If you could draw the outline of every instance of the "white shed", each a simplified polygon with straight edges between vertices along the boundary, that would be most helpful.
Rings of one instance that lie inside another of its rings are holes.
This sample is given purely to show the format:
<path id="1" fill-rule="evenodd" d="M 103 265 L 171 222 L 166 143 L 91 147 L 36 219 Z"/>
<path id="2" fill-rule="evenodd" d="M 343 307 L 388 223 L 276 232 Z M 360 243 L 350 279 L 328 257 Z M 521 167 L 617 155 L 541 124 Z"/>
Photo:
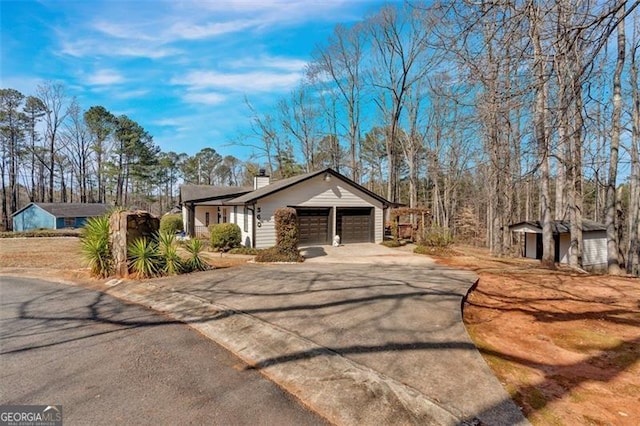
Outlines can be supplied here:
<path id="1" fill-rule="evenodd" d="M 582 224 L 583 242 L 583 267 L 591 269 L 597 269 L 606 267 L 607 261 L 606 226 L 602 224 L 589 220 L 583 220 Z M 525 221 L 509 226 L 510 231 L 517 233 L 524 234 L 524 241 L 521 253 L 523 257 L 534 259 L 542 259 L 542 226 L 540 221 Z M 570 223 L 567 221 L 552 221 L 552 229 L 555 246 L 555 262 L 568 264 L 570 252 Z"/>

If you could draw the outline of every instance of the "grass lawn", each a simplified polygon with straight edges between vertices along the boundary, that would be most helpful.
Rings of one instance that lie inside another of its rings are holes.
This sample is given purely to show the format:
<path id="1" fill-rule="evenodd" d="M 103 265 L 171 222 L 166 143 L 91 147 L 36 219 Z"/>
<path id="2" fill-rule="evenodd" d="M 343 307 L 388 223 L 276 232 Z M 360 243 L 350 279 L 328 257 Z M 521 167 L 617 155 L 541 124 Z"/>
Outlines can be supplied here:
<path id="1" fill-rule="evenodd" d="M 440 263 L 474 270 L 480 278 L 477 288 L 472 292 L 464 308 L 464 320 L 470 335 L 501 382 L 534 425 L 614 425 L 637 425 L 640 421 L 640 279 L 634 278 L 583 275 L 567 270 L 551 271 L 540 268 L 538 261 L 521 259 L 499 259 L 490 257 L 487 251 L 468 247 L 455 247 L 453 255 L 437 258 Z"/>

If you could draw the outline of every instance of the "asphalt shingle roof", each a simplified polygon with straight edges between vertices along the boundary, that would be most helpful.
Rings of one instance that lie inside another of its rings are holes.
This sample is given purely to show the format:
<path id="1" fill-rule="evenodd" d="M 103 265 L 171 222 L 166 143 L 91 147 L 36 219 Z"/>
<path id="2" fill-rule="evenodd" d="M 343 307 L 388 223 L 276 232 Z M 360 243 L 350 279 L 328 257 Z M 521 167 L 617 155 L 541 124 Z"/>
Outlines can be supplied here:
<path id="1" fill-rule="evenodd" d="M 583 219 L 582 224 L 582 232 L 602 231 L 606 231 L 606 225 L 587 219 Z M 552 222 L 552 232 L 555 234 L 570 233 L 570 221 L 565 221 L 556 220 Z M 524 221 L 519 223 L 508 226 L 512 228 L 522 225 L 529 225 L 537 228 L 542 229 L 541 221 Z"/>
<path id="2" fill-rule="evenodd" d="M 232 198 L 238 195 L 244 194 L 252 190 L 252 187 L 225 186 L 199 185 L 185 184 L 180 186 L 180 198 L 181 202 L 195 201 L 198 200 L 209 200 L 217 198 Z"/>
<path id="3" fill-rule="evenodd" d="M 382 197 L 372 192 L 329 168 L 320 170 L 284 179 L 278 180 L 268 185 L 253 191 L 249 192 L 230 201 L 229 204 L 244 204 L 258 199 L 281 190 L 298 183 L 322 174 L 328 173 L 354 186 L 363 192 L 387 205 L 389 202 Z"/>
<path id="4" fill-rule="evenodd" d="M 57 218 L 74 217 L 93 217 L 100 216 L 106 213 L 110 207 L 109 205 L 96 203 L 32 203 L 15 213 L 14 215 L 24 210 L 33 204 L 48 212 Z"/>

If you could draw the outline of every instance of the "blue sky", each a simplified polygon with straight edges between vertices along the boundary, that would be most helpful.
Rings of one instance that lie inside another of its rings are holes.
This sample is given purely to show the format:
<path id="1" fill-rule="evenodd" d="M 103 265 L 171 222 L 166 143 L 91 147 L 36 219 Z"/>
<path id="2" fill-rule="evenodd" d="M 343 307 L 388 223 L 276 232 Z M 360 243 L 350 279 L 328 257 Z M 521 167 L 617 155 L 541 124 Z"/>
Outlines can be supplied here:
<path id="1" fill-rule="evenodd" d="M 18 89 L 26 95 L 34 94 L 36 86 L 45 81 L 62 82 L 70 96 L 76 96 L 82 109 L 99 104 L 118 115 L 126 114 L 150 132 L 162 150 L 193 154 L 204 147 L 212 147 L 223 155 L 232 154 L 243 160 L 251 153 L 248 149 L 230 144 L 240 134 L 249 133 L 249 112 L 244 102 L 245 95 L 259 111 L 266 111 L 298 83 L 315 46 L 324 42 L 337 23 L 350 24 L 362 19 L 381 5 L 381 1 L 363 0 L 211 0 L 164 1 L 140 0 L 84 1 L 80 0 L 36 1 L 0 1 L 1 29 L 0 87 Z"/>

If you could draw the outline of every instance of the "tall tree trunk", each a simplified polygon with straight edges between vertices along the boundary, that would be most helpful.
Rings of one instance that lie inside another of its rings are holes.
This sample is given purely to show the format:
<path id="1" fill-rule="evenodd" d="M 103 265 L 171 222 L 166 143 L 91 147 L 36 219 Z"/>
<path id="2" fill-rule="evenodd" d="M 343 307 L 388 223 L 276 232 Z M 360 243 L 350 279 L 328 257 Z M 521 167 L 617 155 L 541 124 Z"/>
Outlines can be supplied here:
<path id="1" fill-rule="evenodd" d="M 616 187 L 618 160 L 621 130 L 621 117 L 622 107 L 621 84 L 621 77 L 624 65 L 626 51 L 624 19 L 621 19 L 617 26 L 617 56 L 616 65 L 613 77 L 613 103 L 611 130 L 611 141 L 606 203 L 606 213 L 605 222 L 607 229 L 607 253 L 608 273 L 614 275 L 619 275 L 621 271 L 618 258 L 619 251 L 618 228 L 616 206 Z M 626 9 L 622 7 L 619 12 L 619 16 L 623 18 Z"/>
<path id="2" fill-rule="evenodd" d="M 534 67 L 535 89 L 534 118 L 534 128 L 538 151 L 538 157 L 540 162 L 541 186 L 540 201 L 543 243 L 542 265 L 555 269 L 555 247 L 553 239 L 553 235 L 551 214 L 550 183 L 549 137 L 546 127 L 547 87 L 547 79 L 545 73 L 545 64 L 541 42 L 540 27 L 540 11 L 537 9 L 538 5 L 531 3 L 529 7 L 529 12 L 531 37 L 534 48 Z"/>
<path id="3" fill-rule="evenodd" d="M 583 108 L 581 86 L 578 82 L 574 81 L 573 85 L 574 99 L 572 137 L 569 141 L 571 145 L 571 152 L 570 175 L 571 179 L 570 186 L 570 240 L 569 263 L 572 267 L 582 267 L 582 256 L 583 244 L 582 240 L 583 202 L 582 177 L 582 128 L 583 124 L 582 109 Z"/>
<path id="4" fill-rule="evenodd" d="M 630 75 L 633 107 L 632 108 L 632 129 L 630 154 L 631 158 L 630 191 L 630 199 L 628 225 L 629 243 L 627 253 L 627 261 L 626 268 L 628 273 L 633 275 L 640 276 L 640 152 L 640 97 L 639 78 L 637 56 L 640 45 L 636 44 L 631 51 L 631 60 Z"/>

